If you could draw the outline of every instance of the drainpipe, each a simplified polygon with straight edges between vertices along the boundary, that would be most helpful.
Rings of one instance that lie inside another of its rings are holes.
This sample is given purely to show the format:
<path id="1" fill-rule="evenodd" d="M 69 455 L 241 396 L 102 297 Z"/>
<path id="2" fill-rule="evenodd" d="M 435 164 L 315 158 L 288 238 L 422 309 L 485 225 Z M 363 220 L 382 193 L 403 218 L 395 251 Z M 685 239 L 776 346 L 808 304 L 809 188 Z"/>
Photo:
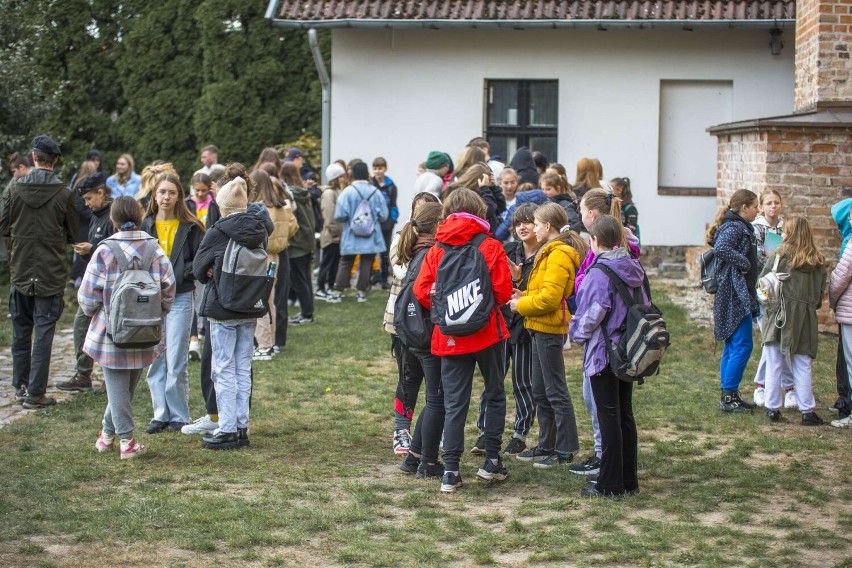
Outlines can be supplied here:
<path id="1" fill-rule="evenodd" d="M 327 183 L 325 173 L 325 169 L 330 163 L 330 105 L 331 101 L 330 80 L 318 43 L 316 30 L 312 28 L 307 31 L 309 44 L 322 87 L 322 122 L 321 131 L 322 143 L 321 158 L 322 162 L 321 175 L 321 179 L 323 183 Z"/>

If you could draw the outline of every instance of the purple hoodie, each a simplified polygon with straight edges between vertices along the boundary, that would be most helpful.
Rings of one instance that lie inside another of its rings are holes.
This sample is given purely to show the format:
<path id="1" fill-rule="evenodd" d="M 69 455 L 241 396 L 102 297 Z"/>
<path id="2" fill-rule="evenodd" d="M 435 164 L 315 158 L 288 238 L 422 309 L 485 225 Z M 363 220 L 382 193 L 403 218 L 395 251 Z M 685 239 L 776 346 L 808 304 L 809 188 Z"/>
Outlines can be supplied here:
<path id="1" fill-rule="evenodd" d="M 603 322 L 608 313 L 612 313 L 607 323 L 607 330 L 612 341 L 617 343 L 621 336 L 620 328 L 627 314 L 627 307 L 607 275 L 600 269 L 591 269 L 586 271 L 586 283 L 577 293 L 577 310 L 570 322 L 570 337 L 576 343 L 585 345 L 584 360 L 584 371 L 586 376 L 591 377 L 605 369 L 608 363 L 605 341 L 601 328 Z M 643 285 L 644 271 L 639 261 L 632 258 L 622 248 L 602 253 L 597 260 L 612 269 L 625 283 L 630 291 Z M 642 295 L 644 302 L 649 301 L 644 289 Z"/>
<path id="2" fill-rule="evenodd" d="M 588 269 L 595 261 L 595 254 L 590 247 L 589 250 L 578 271 L 575 277 L 575 291 L 579 291 Z M 625 227 L 624 229 L 627 235 L 627 245 L 630 252 L 630 256 L 635 259 L 639 259 L 640 255 L 639 239 L 635 236 L 629 228 Z"/>

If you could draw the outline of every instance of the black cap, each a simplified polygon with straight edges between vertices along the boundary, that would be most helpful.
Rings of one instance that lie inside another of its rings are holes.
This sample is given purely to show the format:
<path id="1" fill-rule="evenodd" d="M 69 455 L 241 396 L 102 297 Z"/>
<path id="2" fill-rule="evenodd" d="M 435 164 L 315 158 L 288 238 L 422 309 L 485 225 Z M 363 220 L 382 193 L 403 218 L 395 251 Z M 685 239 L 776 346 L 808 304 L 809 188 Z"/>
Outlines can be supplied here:
<path id="1" fill-rule="evenodd" d="M 316 181 L 317 180 L 317 176 L 315 172 L 314 171 L 309 169 L 309 170 L 302 175 L 303 180 L 312 180 Z"/>
<path id="2" fill-rule="evenodd" d="M 88 151 L 86 159 L 91 160 L 95 158 L 100 161 L 102 160 L 102 155 L 100 151 L 94 148 L 93 148 Z"/>
<path id="3" fill-rule="evenodd" d="M 81 196 L 91 191 L 95 191 L 102 187 L 106 184 L 107 177 L 104 172 L 97 172 L 86 177 L 78 184 L 76 189 Z"/>
<path id="4" fill-rule="evenodd" d="M 358 162 L 352 166 L 352 176 L 354 180 L 369 180 L 369 170 L 367 164 L 363 162 Z"/>
<path id="5" fill-rule="evenodd" d="M 59 146 L 48 136 L 43 134 L 35 137 L 32 141 L 32 146 L 33 150 L 36 150 L 52 156 L 61 156 L 62 154 Z"/>

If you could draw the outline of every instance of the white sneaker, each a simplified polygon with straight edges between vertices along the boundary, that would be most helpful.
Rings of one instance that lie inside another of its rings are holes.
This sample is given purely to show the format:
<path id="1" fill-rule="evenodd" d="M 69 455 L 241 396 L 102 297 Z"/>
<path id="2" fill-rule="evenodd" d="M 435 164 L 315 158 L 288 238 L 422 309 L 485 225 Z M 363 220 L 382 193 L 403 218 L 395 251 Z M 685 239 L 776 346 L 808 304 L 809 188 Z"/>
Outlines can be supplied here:
<path id="1" fill-rule="evenodd" d="M 189 346 L 189 355 L 190 359 L 195 361 L 200 360 L 200 345 L 198 340 L 191 340 Z"/>
<path id="2" fill-rule="evenodd" d="M 785 397 L 784 407 L 788 409 L 798 409 L 798 403 L 796 395 L 795 390 L 791 390 L 786 392 Z"/>
<path id="3" fill-rule="evenodd" d="M 765 406 L 765 387 L 760 386 L 755 389 L 753 397 L 753 403 L 757 406 L 761 406 L 761 407 Z"/>
<path id="4" fill-rule="evenodd" d="M 852 415 L 851 415 L 844 418 L 831 421 L 831 426 L 838 428 L 852 428 Z"/>
<path id="5" fill-rule="evenodd" d="M 566 351 L 571 349 L 571 341 L 570 336 L 566 336 L 566 339 L 563 345 L 563 351 Z"/>
<path id="6" fill-rule="evenodd" d="M 218 423 L 211 420 L 209 415 L 204 415 L 190 424 L 185 425 L 181 428 L 181 432 L 186 435 L 203 434 L 209 434 L 215 431 L 218 427 Z"/>
<path id="7" fill-rule="evenodd" d="M 339 303 L 343 300 L 344 296 L 342 292 L 336 291 L 331 291 L 326 295 L 325 300 L 328 303 Z"/>
<path id="8" fill-rule="evenodd" d="M 360 303 L 363 303 L 367 301 L 367 297 L 366 293 L 358 291 L 356 295 L 356 301 Z"/>

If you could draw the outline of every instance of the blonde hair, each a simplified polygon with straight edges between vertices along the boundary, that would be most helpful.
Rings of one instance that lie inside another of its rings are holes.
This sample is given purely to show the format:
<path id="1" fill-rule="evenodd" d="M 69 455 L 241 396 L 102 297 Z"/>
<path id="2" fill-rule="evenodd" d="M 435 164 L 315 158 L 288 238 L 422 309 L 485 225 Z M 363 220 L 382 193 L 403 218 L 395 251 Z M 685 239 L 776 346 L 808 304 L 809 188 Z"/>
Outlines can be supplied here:
<path id="1" fill-rule="evenodd" d="M 626 250 L 627 248 L 627 241 L 626 230 L 621 222 L 621 212 L 622 200 L 616 196 L 603 189 L 597 188 L 586 192 L 581 201 L 581 205 L 602 215 L 612 215 L 622 226 L 622 241 L 619 245 Z"/>
<path id="2" fill-rule="evenodd" d="M 80 166 L 77 173 L 72 190 L 76 190 L 77 186 L 87 177 L 97 172 L 97 166 L 94 161 L 86 160 Z"/>
<path id="3" fill-rule="evenodd" d="M 706 240 L 708 243 L 714 240 L 716 233 L 724 218 L 725 214 L 729 211 L 733 211 L 738 214 L 744 206 L 752 205 L 758 198 L 754 192 L 746 189 L 740 189 L 735 191 L 727 205 L 719 208 L 714 221 L 708 229 L 706 235 Z"/>
<path id="4" fill-rule="evenodd" d="M 794 215 L 786 220 L 784 226 L 785 237 L 776 254 L 785 256 L 789 258 L 788 264 L 789 268 L 794 269 L 805 267 L 817 267 L 825 265 L 826 261 L 824 256 L 819 250 L 814 242 L 811 228 L 806 218 Z"/>
<path id="5" fill-rule="evenodd" d="M 780 193 L 775 189 L 770 188 L 763 191 L 759 196 L 759 205 L 763 208 L 765 198 L 771 195 L 778 197 L 780 203 L 783 205 L 783 201 Z"/>
<path id="6" fill-rule="evenodd" d="M 577 163 L 575 181 L 575 186 L 585 185 L 591 188 L 596 188 L 600 187 L 600 181 L 602 178 L 599 172 L 599 162 L 592 158 L 581 158 Z"/>
<path id="7" fill-rule="evenodd" d="M 144 198 L 149 196 L 155 188 L 157 184 L 157 177 L 163 174 L 170 174 L 176 177 L 179 177 L 176 171 L 171 163 L 154 162 L 145 167 L 142 171 L 141 175 L 140 188 L 136 196 L 136 200 L 140 201 Z"/>
<path id="8" fill-rule="evenodd" d="M 559 204 L 552 202 L 548 202 L 538 207 L 534 213 L 534 218 L 541 223 L 548 223 L 560 233 L 558 239 L 575 249 L 579 254 L 581 258 L 585 258 L 588 252 L 588 244 L 577 233 L 570 229 L 566 212 Z"/>
<path id="9" fill-rule="evenodd" d="M 558 194 L 573 194 L 571 185 L 561 176 L 557 173 L 545 173 L 540 177 L 539 184 L 542 188 L 546 185 L 555 189 Z"/>
<path id="10" fill-rule="evenodd" d="M 123 159 L 128 163 L 128 169 L 125 175 L 116 173 L 116 177 L 118 182 L 123 185 L 127 183 L 131 179 L 132 175 L 135 170 L 135 162 L 130 154 L 125 153 L 120 155 L 116 161 Z"/>

